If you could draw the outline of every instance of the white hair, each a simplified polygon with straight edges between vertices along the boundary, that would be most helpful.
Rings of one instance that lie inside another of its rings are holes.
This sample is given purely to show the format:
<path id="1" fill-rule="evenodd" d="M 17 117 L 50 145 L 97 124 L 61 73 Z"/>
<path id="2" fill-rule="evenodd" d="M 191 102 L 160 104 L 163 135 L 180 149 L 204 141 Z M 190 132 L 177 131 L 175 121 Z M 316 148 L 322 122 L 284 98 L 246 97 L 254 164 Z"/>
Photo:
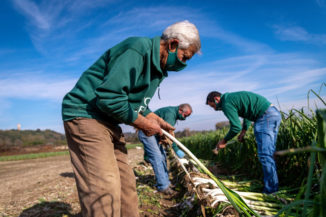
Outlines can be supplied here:
<path id="1" fill-rule="evenodd" d="M 179 48 L 183 49 L 187 49 L 190 45 L 194 45 L 196 47 L 196 51 L 200 53 L 201 44 L 199 34 L 197 29 L 195 25 L 191 23 L 187 20 L 183 20 L 185 21 L 178 22 L 167 27 L 162 34 L 161 39 L 165 40 L 166 41 L 170 39 L 178 39 L 179 41 Z"/>

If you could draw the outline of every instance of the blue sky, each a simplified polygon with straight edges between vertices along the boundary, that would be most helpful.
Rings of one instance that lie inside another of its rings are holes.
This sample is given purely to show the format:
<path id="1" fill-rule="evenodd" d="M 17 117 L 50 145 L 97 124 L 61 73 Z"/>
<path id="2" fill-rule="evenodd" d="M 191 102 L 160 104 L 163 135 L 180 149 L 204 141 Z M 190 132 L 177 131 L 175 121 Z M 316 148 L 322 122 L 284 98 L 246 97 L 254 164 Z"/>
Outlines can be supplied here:
<path id="1" fill-rule="evenodd" d="M 200 34 L 202 45 L 202 55 L 196 55 L 189 61 L 186 69 L 180 72 L 170 72 L 168 77 L 160 86 L 161 100 L 155 95 L 149 105 L 152 110 L 165 106 L 176 105 L 187 102 L 193 106 L 194 114 L 185 121 L 178 123 L 177 130 L 182 130 L 187 127 L 194 130 L 213 129 L 216 122 L 226 120 L 221 112 L 216 112 L 203 103 L 209 91 L 217 90 L 223 93 L 242 90 L 252 91 L 263 95 L 273 103 L 281 106 L 282 111 L 293 107 L 300 108 L 307 105 L 307 92 L 311 89 L 318 91 L 322 83 L 326 81 L 326 0 L 299 0 L 295 1 L 267 0 L 252 1 L 240 0 L 198 1 L 163 1 L 77 0 L 5 0 L 1 2 L 0 17 L 1 32 L 0 39 L 0 129 L 14 129 L 19 122 L 23 129 L 51 129 L 63 133 L 61 117 L 61 103 L 63 95 L 72 88 L 79 77 L 99 56 L 112 46 L 130 36 L 140 36 L 153 37 L 161 34 L 168 25 L 181 20 L 188 20 L 196 25 Z M 131 127 L 123 126 L 125 131 L 132 131 Z M 325 96 L 326 91 L 322 90 L 321 95 Z"/>

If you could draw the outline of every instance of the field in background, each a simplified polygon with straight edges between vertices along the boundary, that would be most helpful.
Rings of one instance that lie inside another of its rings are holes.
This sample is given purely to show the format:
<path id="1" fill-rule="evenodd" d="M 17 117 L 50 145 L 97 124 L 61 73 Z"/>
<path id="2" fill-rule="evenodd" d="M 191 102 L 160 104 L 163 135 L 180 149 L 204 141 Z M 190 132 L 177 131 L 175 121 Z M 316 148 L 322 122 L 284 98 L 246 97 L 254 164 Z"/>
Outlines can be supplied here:
<path id="1" fill-rule="evenodd" d="M 67 151 L 61 151 L 57 152 L 52 152 L 36 153 L 24 154 L 18 155 L 0 156 L 0 161 L 11 161 L 22 160 L 33 159 L 40 158 L 51 157 L 56 156 L 67 155 L 70 153 Z"/>
<path id="2" fill-rule="evenodd" d="M 23 154 L 14 155 L 0 156 L 0 161 L 9 161 L 22 160 L 33 159 L 49 157 L 65 155 L 69 155 L 69 151 L 67 150 L 64 151 L 48 152 L 33 153 Z M 135 143 L 137 144 L 128 144 L 126 145 L 127 149 L 130 149 L 138 147 L 143 147 L 143 145 L 139 143 Z M 68 148 L 66 147 L 66 145 L 64 149 Z"/>
<path id="3" fill-rule="evenodd" d="M 319 216 L 323 211 L 326 216 L 325 200 L 326 194 L 325 187 L 326 189 L 325 155 L 326 149 L 326 113 L 325 109 L 316 111 L 310 109 L 306 110 L 302 109 L 293 109 L 288 112 L 282 112 L 282 121 L 279 130 L 277 141 L 275 160 L 277 165 L 280 185 L 280 192 L 284 198 L 291 198 L 295 201 L 283 209 L 290 213 L 290 216 Z M 220 172 L 224 170 L 226 173 L 215 174 L 222 180 L 231 181 L 238 183 L 246 183 L 246 186 L 240 186 L 240 191 L 256 192 L 261 192 L 263 187 L 262 182 L 262 169 L 257 156 L 256 143 L 252 127 L 248 130 L 244 143 L 239 143 L 235 137 L 235 142 L 220 150 L 217 156 L 212 153 L 212 149 L 216 146 L 217 142 L 225 136 L 228 130 L 228 126 L 217 131 L 204 134 L 199 134 L 181 139 L 182 143 L 190 149 L 195 155 L 212 168 L 218 167 Z M 317 95 L 324 104 L 326 107 L 326 102 Z"/>

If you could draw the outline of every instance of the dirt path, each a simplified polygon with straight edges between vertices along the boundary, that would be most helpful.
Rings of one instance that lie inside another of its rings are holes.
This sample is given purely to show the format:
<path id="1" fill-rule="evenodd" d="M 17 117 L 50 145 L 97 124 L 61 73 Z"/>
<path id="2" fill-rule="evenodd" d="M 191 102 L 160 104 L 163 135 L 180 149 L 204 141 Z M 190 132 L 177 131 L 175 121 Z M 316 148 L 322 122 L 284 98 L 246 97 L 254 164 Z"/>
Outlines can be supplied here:
<path id="1" fill-rule="evenodd" d="M 58 156 L 56 157 L 51 157 L 31 160 L 15 161 L 0 162 L 0 217 L 9 216 L 27 216 L 31 217 L 44 216 L 76 216 L 80 211 L 79 203 L 71 166 L 69 156 Z M 143 159 L 143 149 L 129 149 L 129 162 L 133 168 Z"/>

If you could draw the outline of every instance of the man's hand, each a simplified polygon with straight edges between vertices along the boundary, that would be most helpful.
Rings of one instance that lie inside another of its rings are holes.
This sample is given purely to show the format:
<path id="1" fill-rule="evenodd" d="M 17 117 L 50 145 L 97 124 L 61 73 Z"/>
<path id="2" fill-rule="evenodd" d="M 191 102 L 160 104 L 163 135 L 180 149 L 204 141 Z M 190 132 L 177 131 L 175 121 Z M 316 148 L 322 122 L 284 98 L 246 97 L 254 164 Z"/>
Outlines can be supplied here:
<path id="1" fill-rule="evenodd" d="M 175 130 L 175 128 L 161 118 L 160 118 L 158 122 L 159 122 L 159 124 L 161 127 L 162 128 L 167 131 Z"/>
<path id="2" fill-rule="evenodd" d="M 221 149 L 226 147 L 226 145 L 227 145 L 225 140 L 223 139 L 219 141 L 217 145 L 216 144 L 217 149 Z"/>
<path id="3" fill-rule="evenodd" d="M 243 129 L 238 137 L 238 141 L 240 142 L 244 142 L 244 137 L 246 133 L 246 130 Z"/>
<path id="4" fill-rule="evenodd" d="M 146 116 L 147 119 L 151 119 L 156 120 L 158 124 L 159 124 L 161 128 L 169 132 L 169 131 L 174 130 L 176 129 L 157 115 L 154 113 L 152 112 L 150 113 Z"/>
<path id="5" fill-rule="evenodd" d="M 156 120 L 149 120 L 149 123 L 148 128 L 147 128 L 144 130 L 142 131 L 146 134 L 145 135 L 149 136 L 156 135 L 156 134 L 163 135 L 163 133 L 160 126 L 157 122 Z"/>
<path id="6" fill-rule="evenodd" d="M 220 140 L 216 146 L 216 148 L 211 151 L 216 155 L 218 154 L 220 148 L 221 149 L 226 147 L 226 145 L 227 145 L 225 140 L 223 139 L 221 140 Z"/>
<path id="7" fill-rule="evenodd" d="M 160 126 L 156 120 L 152 119 L 148 119 L 139 114 L 137 119 L 132 123 L 133 126 L 143 131 L 146 136 L 151 136 L 156 134 L 163 135 L 163 133 Z"/>

